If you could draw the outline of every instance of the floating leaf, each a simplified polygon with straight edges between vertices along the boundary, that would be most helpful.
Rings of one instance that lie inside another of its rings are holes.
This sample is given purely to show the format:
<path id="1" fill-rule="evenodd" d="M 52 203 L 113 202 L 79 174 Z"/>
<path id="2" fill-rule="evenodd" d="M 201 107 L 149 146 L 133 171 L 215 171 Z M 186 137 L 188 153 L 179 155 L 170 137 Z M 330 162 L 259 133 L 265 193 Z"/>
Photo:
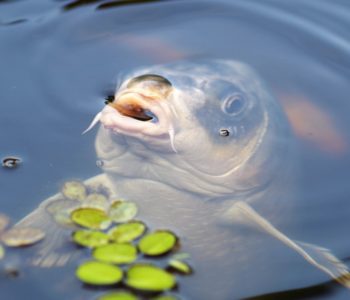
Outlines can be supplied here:
<path id="1" fill-rule="evenodd" d="M 8 225 L 10 221 L 8 217 L 6 215 L 2 214 L 0 214 L 0 232 L 2 232 Z"/>
<path id="2" fill-rule="evenodd" d="M 110 244 L 96 248 L 93 252 L 93 257 L 98 260 L 105 262 L 120 264 L 125 264 L 130 263 L 136 260 L 137 256 L 137 251 L 136 247 L 130 244 L 122 244 L 112 243 L 114 244 Z"/>
<path id="3" fill-rule="evenodd" d="M 1 238 L 4 243 L 8 246 L 13 247 L 27 246 L 36 243 L 41 240 L 45 237 L 45 233 L 41 230 L 36 228 L 24 227 L 16 227 L 18 228 L 13 228 L 9 230 L 2 234 Z"/>
<path id="4" fill-rule="evenodd" d="M 83 202 L 84 206 L 86 206 L 98 208 L 105 210 L 109 207 L 109 202 L 106 196 L 102 194 L 98 193 L 90 193 Z"/>
<path id="5" fill-rule="evenodd" d="M 73 200 L 83 201 L 86 198 L 87 192 L 86 188 L 84 184 L 78 181 L 69 181 L 64 184 L 61 193 L 67 198 Z"/>
<path id="6" fill-rule="evenodd" d="M 81 226 L 91 229 L 96 229 L 103 230 L 108 228 L 111 223 L 111 221 L 104 211 L 96 208 L 92 208 L 88 207 L 89 208 L 79 208 L 75 210 L 71 213 L 71 218 L 73 222 Z"/>
<path id="7" fill-rule="evenodd" d="M 176 282 L 175 277 L 171 274 L 162 269 L 152 265 L 148 264 L 135 264 L 127 270 L 126 283 L 129 287 L 134 288 L 139 290 L 150 291 L 158 292 L 163 291 L 170 289 L 175 286 Z"/>
<path id="8" fill-rule="evenodd" d="M 185 274 L 187 275 L 192 273 L 192 269 L 191 268 L 187 263 L 180 260 L 175 259 L 171 259 L 168 264 L 170 268 L 180 273 Z"/>
<path id="9" fill-rule="evenodd" d="M 108 235 L 104 233 L 99 231 L 83 230 L 78 230 L 73 233 L 72 237 L 74 242 L 81 246 L 88 247 L 92 248 L 108 244 L 109 240 L 109 236 Z"/>
<path id="10" fill-rule="evenodd" d="M 138 298 L 134 295 L 128 292 L 122 291 L 118 292 L 112 292 L 105 294 L 98 298 L 98 300 L 137 300 Z"/>
<path id="11" fill-rule="evenodd" d="M 74 200 L 64 199 L 57 199 L 46 205 L 46 211 L 50 213 L 58 224 L 66 226 L 70 226 L 74 225 L 70 217 L 70 215 L 72 211 L 80 206 L 80 203 Z"/>
<path id="12" fill-rule="evenodd" d="M 177 239 L 175 235 L 169 231 L 163 231 L 157 231 L 153 233 L 149 234 L 145 236 L 140 240 L 139 247 L 140 251 L 145 254 L 151 256 L 156 256 L 164 254 L 168 252 L 173 249 L 174 246 L 176 245 Z"/>
<path id="13" fill-rule="evenodd" d="M 76 271 L 76 276 L 83 282 L 88 284 L 97 285 L 109 285 L 117 283 L 122 279 L 123 274 L 121 269 L 117 266 L 101 262 L 93 261 L 87 261 L 79 266 Z"/>
<path id="14" fill-rule="evenodd" d="M 110 217 L 114 222 L 121 223 L 129 221 L 134 218 L 137 214 L 137 207 L 135 203 L 127 201 L 114 201 L 111 205 L 109 212 Z"/>
<path id="15" fill-rule="evenodd" d="M 45 206 L 46 211 L 52 215 L 54 215 L 59 212 L 71 209 L 72 210 L 80 206 L 80 203 L 74 200 L 60 198 L 53 201 L 52 201 Z"/>
<path id="16" fill-rule="evenodd" d="M 118 243 L 122 243 L 131 242 L 139 237 L 145 232 L 146 228 L 145 224 L 139 221 L 131 221 L 131 222 L 123 224 L 116 226 L 111 229 L 110 229 L 108 233 L 111 239 L 112 240 Z"/>
<path id="17" fill-rule="evenodd" d="M 4 257 L 5 253 L 5 251 L 4 247 L 0 245 L 0 260 Z"/>
<path id="18" fill-rule="evenodd" d="M 54 215 L 53 215 L 55 222 L 59 224 L 59 225 L 66 226 L 74 226 L 74 222 L 71 219 L 70 214 L 71 216 L 71 211 L 67 210 L 59 212 L 58 212 Z"/>

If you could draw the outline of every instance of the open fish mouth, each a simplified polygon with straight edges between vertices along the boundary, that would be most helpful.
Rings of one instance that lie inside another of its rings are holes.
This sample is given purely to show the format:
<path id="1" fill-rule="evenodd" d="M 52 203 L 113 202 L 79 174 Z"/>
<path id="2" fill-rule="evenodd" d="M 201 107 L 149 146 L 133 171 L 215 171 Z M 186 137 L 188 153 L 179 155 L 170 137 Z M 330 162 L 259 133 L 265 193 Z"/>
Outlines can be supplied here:
<path id="1" fill-rule="evenodd" d="M 176 152 L 174 141 L 174 127 L 171 121 L 172 119 L 172 115 L 170 107 L 166 99 L 162 98 L 161 95 L 139 90 L 128 89 L 117 94 L 114 101 L 107 104 L 103 110 L 97 114 L 91 124 L 84 132 L 84 133 L 90 130 L 99 122 L 106 128 L 111 130 L 117 134 L 139 137 L 145 136 L 162 138 L 167 137 L 170 139 L 170 143 L 172 150 Z"/>

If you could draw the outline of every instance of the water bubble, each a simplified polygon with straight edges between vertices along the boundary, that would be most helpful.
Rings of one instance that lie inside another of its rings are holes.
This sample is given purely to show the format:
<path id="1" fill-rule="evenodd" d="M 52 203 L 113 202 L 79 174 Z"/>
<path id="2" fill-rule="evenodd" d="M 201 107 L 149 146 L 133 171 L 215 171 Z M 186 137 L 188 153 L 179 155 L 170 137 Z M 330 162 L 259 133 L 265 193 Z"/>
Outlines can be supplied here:
<path id="1" fill-rule="evenodd" d="M 230 131 L 229 130 L 225 128 L 221 128 L 219 131 L 220 135 L 224 137 L 226 137 L 230 135 Z"/>
<path id="2" fill-rule="evenodd" d="M 21 159 L 17 157 L 10 157 L 12 156 L 3 158 L 2 162 L 2 166 L 5 168 L 11 169 L 15 168 L 21 163 Z"/>

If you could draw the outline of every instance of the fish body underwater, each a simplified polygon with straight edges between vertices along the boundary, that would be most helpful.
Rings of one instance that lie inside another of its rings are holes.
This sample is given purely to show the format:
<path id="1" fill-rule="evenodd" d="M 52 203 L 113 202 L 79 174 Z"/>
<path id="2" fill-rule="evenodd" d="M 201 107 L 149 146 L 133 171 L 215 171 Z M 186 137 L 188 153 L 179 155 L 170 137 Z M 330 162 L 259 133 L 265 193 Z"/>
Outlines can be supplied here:
<path id="1" fill-rule="evenodd" d="M 181 282 L 180 287 L 190 299 L 237 299 L 282 290 L 306 286 L 327 280 L 324 272 L 336 279 L 348 273 L 347 268 L 325 248 L 294 241 L 287 236 L 287 231 L 298 221 L 294 211 L 294 204 L 297 197 L 297 158 L 292 135 L 282 109 L 257 74 L 248 66 L 240 62 L 227 60 L 199 60 L 173 63 L 142 68 L 121 78 L 112 101 L 98 114 L 89 129 L 99 121 L 101 125 L 97 133 L 96 148 L 99 163 L 104 174 L 89 180 L 109 184 L 116 197 L 136 202 L 139 208 L 139 219 L 147 221 L 151 228 L 170 228 L 180 237 L 183 250 L 191 255 L 195 273 Z M 41 204 L 39 208 L 22 220 L 17 226 L 29 225 L 42 227 L 48 231 L 58 230 L 56 224 L 50 220 L 44 207 L 56 199 L 52 197 Z M 54 241 L 43 241 L 41 248 L 52 251 L 62 239 L 57 238 L 58 232 Z M 343 285 L 348 285 L 347 279 L 338 279 Z"/>

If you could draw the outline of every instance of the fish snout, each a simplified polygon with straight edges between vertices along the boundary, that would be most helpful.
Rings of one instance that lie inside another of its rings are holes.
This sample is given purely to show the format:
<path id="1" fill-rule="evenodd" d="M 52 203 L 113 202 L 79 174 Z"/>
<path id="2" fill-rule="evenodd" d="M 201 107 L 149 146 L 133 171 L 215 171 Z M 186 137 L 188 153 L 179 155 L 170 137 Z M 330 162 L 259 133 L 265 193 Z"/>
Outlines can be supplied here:
<path id="1" fill-rule="evenodd" d="M 154 74 L 145 74 L 131 78 L 128 82 L 125 89 L 118 92 L 115 96 L 115 100 L 110 105 L 116 109 L 121 114 L 125 116 L 131 117 L 140 121 L 147 121 L 154 120 L 155 116 L 154 112 L 149 108 L 157 105 L 157 102 L 166 100 L 173 89 L 171 82 L 162 76 Z"/>

